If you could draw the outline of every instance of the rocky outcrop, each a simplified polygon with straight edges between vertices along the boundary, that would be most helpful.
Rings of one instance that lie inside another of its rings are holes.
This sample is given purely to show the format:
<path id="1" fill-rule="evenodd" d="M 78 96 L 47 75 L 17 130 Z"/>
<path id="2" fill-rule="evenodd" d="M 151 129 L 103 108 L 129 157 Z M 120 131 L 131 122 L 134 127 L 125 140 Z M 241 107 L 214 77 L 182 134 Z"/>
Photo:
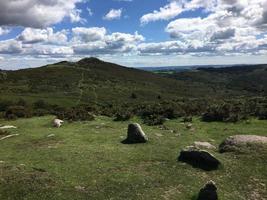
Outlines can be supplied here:
<path id="1" fill-rule="evenodd" d="M 130 144 L 141 143 L 145 143 L 149 140 L 148 139 L 146 135 L 143 131 L 141 127 L 138 123 L 133 123 L 128 125 L 127 138 L 121 142 L 124 144 Z"/>

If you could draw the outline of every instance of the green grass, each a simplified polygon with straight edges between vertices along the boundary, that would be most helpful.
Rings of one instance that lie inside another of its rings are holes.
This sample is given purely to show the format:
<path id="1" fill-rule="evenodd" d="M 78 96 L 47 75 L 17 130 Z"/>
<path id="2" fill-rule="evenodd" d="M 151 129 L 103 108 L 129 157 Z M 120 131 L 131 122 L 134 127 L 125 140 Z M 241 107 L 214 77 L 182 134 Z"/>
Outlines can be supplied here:
<path id="1" fill-rule="evenodd" d="M 120 143 L 126 136 L 128 122 L 113 122 L 110 118 L 98 117 L 95 121 L 87 122 L 68 123 L 59 129 L 50 127 L 53 116 L 47 116 L 38 118 L 22 119 L 15 121 L 0 121 L 0 124 L 11 124 L 19 127 L 10 131 L 10 133 L 19 133 L 19 136 L 0 141 L 0 169 L 0 199 L 15 200 L 34 200 L 39 199 L 46 200 L 112 199 L 182 199 L 193 199 L 203 185 L 211 179 L 217 183 L 220 200 L 247 200 L 264 199 L 267 195 L 266 189 L 267 179 L 267 148 L 253 149 L 248 152 L 219 154 L 215 151 L 211 151 L 223 164 L 218 171 L 207 172 L 176 161 L 180 150 L 196 141 L 209 141 L 217 147 L 226 136 L 237 134 L 249 134 L 266 135 L 267 122 L 252 119 L 249 123 L 241 122 L 236 124 L 216 123 L 204 123 L 195 118 L 193 124 L 195 131 L 188 130 L 179 120 L 166 121 L 164 128 L 156 126 L 152 127 L 141 125 L 149 138 L 148 144 L 124 145 Z M 55 137 L 46 137 L 51 134 L 55 134 Z M 136 117 L 133 121 L 141 122 Z"/>

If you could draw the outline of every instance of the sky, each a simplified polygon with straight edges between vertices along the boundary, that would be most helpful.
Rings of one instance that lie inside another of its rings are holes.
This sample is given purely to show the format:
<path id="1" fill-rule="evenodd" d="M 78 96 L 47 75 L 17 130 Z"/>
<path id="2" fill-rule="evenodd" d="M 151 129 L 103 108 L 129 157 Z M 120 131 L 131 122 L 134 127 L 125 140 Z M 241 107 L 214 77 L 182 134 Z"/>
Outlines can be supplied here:
<path id="1" fill-rule="evenodd" d="M 267 63 L 267 0 L 128 0 L 5 0 L 1 0 L 0 5 L 0 69 L 16 69 L 39 66 L 64 60 L 73 61 L 92 56 L 108 61 L 131 67 L 181 66 L 194 65 L 254 64 Z"/>

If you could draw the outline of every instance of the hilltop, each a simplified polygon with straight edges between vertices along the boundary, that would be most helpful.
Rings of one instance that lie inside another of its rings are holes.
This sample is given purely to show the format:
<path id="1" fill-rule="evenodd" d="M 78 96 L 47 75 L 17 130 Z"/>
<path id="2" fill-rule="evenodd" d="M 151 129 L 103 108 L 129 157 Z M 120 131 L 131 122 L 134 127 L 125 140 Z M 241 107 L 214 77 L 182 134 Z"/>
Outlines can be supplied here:
<path id="1" fill-rule="evenodd" d="M 178 81 L 156 75 L 152 73 L 136 69 L 126 67 L 115 64 L 102 61 L 96 58 L 85 58 L 77 62 L 69 62 L 65 61 L 37 68 L 25 69 L 14 71 L 2 71 L 1 85 L 1 97 L 6 98 L 12 98 L 22 97 L 33 101 L 37 99 L 45 99 L 53 103 L 61 103 L 68 105 L 72 105 L 78 102 L 95 102 L 100 103 L 125 102 L 133 100 L 130 98 L 133 92 L 137 96 L 139 100 L 146 101 L 155 101 L 159 95 L 166 97 L 166 99 L 173 98 L 177 95 L 181 95 L 183 90 L 178 90 L 179 87 L 186 88 L 183 84 Z"/>

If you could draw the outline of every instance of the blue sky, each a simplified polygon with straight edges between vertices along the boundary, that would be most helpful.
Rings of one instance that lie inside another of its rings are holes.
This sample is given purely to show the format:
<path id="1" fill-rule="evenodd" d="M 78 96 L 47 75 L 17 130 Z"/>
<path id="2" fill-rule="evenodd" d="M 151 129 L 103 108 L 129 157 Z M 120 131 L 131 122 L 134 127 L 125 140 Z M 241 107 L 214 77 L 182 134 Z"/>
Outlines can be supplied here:
<path id="1" fill-rule="evenodd" d="M 15 69 L 29 67 L 34 67 L 63 60 L 75 61 L 84 57 L 95 56 L 101 59 L 132 67 L 157 66 L 179 66 L 190 65 L 267 63 L 267 0 L 209 0 L 93 0 L 12 0 L 0 2 L 0 69 Z"/>

